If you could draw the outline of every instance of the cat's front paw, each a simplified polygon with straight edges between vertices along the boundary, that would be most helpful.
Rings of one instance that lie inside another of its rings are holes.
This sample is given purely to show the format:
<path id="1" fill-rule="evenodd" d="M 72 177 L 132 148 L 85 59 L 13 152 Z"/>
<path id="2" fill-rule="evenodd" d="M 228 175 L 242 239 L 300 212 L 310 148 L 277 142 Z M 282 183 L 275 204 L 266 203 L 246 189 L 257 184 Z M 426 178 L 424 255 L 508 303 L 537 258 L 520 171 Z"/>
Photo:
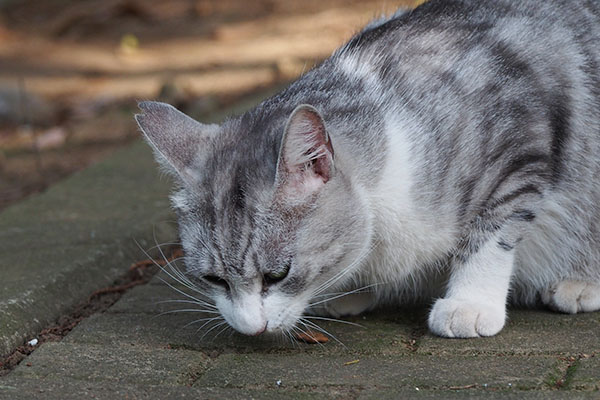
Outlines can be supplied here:
<path id="1" fill-rule="evenodd" d="M 430 314 L 428 323 L 430 329 L 434 334 L 445 337 L 456 338 L 468 338 L 484 336 L 491 336 L 496 334 L 503 328 L 505 321 L 505 306 L 497 307 L 471 301 L 448 298 L 449 299 L 438 299 L 435 304 Z"/>
<path id="2" fill-rule="evenodd" d="M 565 280 L 554 285 L 541 293 L 542 300 L 547 306 L 556 311 L 573 314 L 580 312 L 588 312 L 600 310 L 600 284 L 583 282 L 584 281 Z"/>

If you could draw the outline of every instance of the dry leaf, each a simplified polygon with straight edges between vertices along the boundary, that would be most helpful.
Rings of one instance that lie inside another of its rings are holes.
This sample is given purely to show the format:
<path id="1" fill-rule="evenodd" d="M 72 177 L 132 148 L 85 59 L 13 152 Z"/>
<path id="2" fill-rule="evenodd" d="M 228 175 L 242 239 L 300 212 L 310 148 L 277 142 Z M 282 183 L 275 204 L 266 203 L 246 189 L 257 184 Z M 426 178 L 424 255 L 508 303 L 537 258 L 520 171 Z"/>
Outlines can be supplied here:
<path id="1" fill-rule="evenodd" d="M 329 341 L 329 338 L 325 336 L 325 335 L 321 333 L 308 330 L 308 331 L 300 333 L 296 333 L 295 338 L 309 344 L 325 343 Z"/>

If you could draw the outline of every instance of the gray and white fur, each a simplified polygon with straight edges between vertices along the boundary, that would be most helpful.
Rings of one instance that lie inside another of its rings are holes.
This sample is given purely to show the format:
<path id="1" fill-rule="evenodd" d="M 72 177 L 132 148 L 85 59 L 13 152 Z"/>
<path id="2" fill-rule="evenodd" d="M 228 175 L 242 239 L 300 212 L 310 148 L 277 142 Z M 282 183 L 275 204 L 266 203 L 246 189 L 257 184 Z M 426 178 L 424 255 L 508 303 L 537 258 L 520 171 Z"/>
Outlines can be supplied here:
<path id="1" fill-rule="evenodd" d="M 249 335 L 293 330 L 304 313 L 339 315 L 357 314 L 380 305 L 435 298 L 428 321 L 433 333 L 448 337 L 494 336 L 505 325 L 507 301 L 531 306 L 540 301 L 556 311 L 572 313 L 600 310 L 600 0 L 432 0 L 419 7 L 370 24 L 324 62 L 302 76 L 283 91 L 243 115 L 218 125 L 203 125 L 164 103 L 142 102 L 136 119 L 161 164 L 178 178 L 179 188 L 171 198 L 178 216 L 188 278 L 212 300 L 226 321 L 237 331 Z"/>

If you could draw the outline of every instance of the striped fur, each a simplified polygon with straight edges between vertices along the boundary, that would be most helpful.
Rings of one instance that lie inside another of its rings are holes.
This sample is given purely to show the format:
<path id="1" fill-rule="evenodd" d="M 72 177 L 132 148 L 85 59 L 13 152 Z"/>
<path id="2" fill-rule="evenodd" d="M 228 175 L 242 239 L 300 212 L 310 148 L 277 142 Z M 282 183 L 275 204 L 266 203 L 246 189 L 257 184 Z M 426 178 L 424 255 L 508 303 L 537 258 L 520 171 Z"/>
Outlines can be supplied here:
<path id="1" fill-rule="evenodd" d="M 182 179 L 172 201 L 178 213 L 189 274 L 212 297 L 227 321 L 238 331 L 249 334 L 292 329 L 305 311 L 335 315 L 354 314 L 384 304 L 436 298 L 429 321 L 433 333 L 454 338 L 495 335 L 504 325 L 507 300 L 531 306 L 539 300 L 562 312 L 592 311 L 600 308 L 600 2 L 596 0 L 432 0 L 417 8 L 374 21 L 326 60 L 281 92 L 242 116 L 228 120 L 217 129 L 199 124 L 193 127 L 182 113 L 174 125 L 172 107 L 158 103 L 142 103 L 138 122 L 161 162 Z M 325 293 L 346 292 L 368 286 L 371 291 L 308 307 Z M 289 118 L 308 104 L 318 117 Z M 293 173 L 283 176 L 278 165 L 294 164 Z M 219 277 L 226 285 L 207 282 L 203 276 Z M 296 147 L 293 159 L 280 151 Z M 286 275 L 278 281 L 264 280 L 271 275 Z"/>

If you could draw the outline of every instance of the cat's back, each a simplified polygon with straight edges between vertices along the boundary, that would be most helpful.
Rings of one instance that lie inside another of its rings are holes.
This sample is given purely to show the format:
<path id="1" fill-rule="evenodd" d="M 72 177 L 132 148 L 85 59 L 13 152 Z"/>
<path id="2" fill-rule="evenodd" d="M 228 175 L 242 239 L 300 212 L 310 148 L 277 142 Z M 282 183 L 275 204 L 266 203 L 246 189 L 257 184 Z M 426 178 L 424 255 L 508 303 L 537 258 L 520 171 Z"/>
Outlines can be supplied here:
<path id="1" fill-rule="evenodd" d="M 479 76 L 500 72 L 516 74 L 536 64 L 553 63 L 556 68 L 565 67 L 580 62 L 591 71 L 600 52 L 600 0 L 567 1 L 563 0 L 430 0 L 415 9 L 397 13 L 389 19 L 381 19 L 373 22 L 336 52 L 334 59 L 349 76 L 368 71 L 378 76 L 371 79 L 371 83 L 377 80 L 385 87 L 398 87 L 409 79 L 435 79 L 450 68 L 459 73 L 462 67 L 482 68 L 478 72 Z M 585 60 L 571 60 L 576 52 L 584 53 Z M 504 63 L 504 70 L 498 72 L 495 64 Z"/>
<path id="2" fill-rule="evenodd" d="M 328 125 L 332 137 L 358 160 L 370 166 L 362 181 L 374 182 L 381 174 L 390 151 L 389 138 L 396 132 L 404 132 L 416 157 L 419 152 L 435 152 L 448 162 L 463 158 L 471 161 L 474 176 L 478 174 L 477 168 L 498 152 L 498 141 L 489 146 L 484 143 L 490 135 L 502 137 L 504 142 L 510 142 L 523 132 L 519 128 L 538 123 L 540 118 L 550 124 L 547 135 L 555 135 L 567 125 L 565 119 L 576 120 L 579 114 L 588 116 L 598 109 L 597 100 L 600 96 L 600 0 L 531 0 L 431 0 L 413 10 L 397 13 L 391 18 L 374 21 L 342 47 L 320 66 L 308 72 L 281 94 L 271 99 L 259 109 L 272 124 L 276 113 L 280 126 L 293 107 L 302 103 L 312 104 L 319 109 Z M 420 171 L 439 187 L 436 178 L 448 178 L 440 175 L 447 165 L 429 163 Z M 509 130 L 497 129 L 513 123 L 518 125 Z M 524 137 L 535 141 L 536 131 Z M 474 147 L 481 158 L 473 159 Z M 461 141 L 472 142 L 465 147 Z M 454 148 L 465 150 L 462 154 Z M 549 138 L 537 138 L 544 142 Z"/>
<path id="3" fill-rule="evenodd" d="M 447 41 L 459 36 L 464 44 L 473 44 L 473 39 L 482 39 L 486 37 L 495 41 L 499 39 L 499 34 L 502 30 L 507 36 L 512 36 L 524 43 L 532 43 L 538 38 L 535 33 L 545 32 L 553 37 L 554 33 L 564 29 L 564 33 L 567 38 L 572 35 L 566 32 L 576 32 L 578 39 L 585 40 L 598 37 L 600 30 L 600 0 L 519 0 L 430 0 L 412 10 L 400 10 L 389 18 L 382 18 L 369 24 L 340 50 L 344 51 L 360 49 L 367 50 L 372 47 L 385 48 L 423 43 L 423 38 L 434 38 L 440 33 Z M 517 36 L 524 32 L 530 32 L 535 36 Z"/>
<path id="4" fill-rule="evenodd" d="M 333 58 L 335 66 L 352 82 L 359 82 L 363 94 L 361 101 L 376 104 L 383 120 L 396 129 L 372 130 L 364 134 L 392 136 L 401 132 L 412 145 L 411 152 L 422 151 L 441 155 L 446 164 L 430 163 L 422 173 L 431 179 L 448 169 L 448 163 L 458 161 L 472 166 L 472 174 L 479 175 L 479 170 L 515 144 L 524 146 L 533 145 L 552 154 L 554 174 L 569 167 L 563 161 L 567 158 L 576 159 L 578 145 L 585 140 L 593 148 L 600 146 L 600 139 L 593 129 L 600 113 L 600 1 L 530 0 L 519 1 L 501 0 L 431 0 L 418 8 L 372 24 L 338 51 Z M 357 118 L 365 117 L 358 112 Z"/>

